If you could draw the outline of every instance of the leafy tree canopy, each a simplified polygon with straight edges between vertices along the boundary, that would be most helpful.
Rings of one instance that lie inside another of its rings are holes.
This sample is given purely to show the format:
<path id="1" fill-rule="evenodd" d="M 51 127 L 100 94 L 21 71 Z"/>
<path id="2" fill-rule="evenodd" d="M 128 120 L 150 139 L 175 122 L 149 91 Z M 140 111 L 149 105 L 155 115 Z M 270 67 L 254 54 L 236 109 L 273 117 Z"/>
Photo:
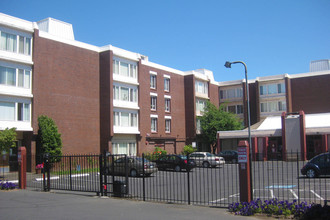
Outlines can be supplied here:
<path id="1" fill-rule="evenodd" d="M 6 128 L 5 130 L 1 131 L 0 132 L 0 150 L 1 150 L 0 154 L 2 154 L 3 151 L 8 152 L 11 147 L 16 147 L 15 140 L 16 142 L 16 128 L 12 128 L 10 129 Z"/>
<path id="2" fill-rule="evenodd" d="M 241 122 L 239 118 L 234 114 L 233 113 L 224 111 L 224 106 L 221 105 L 218 109 L 215 105 L 214 105 L 208 101 L 204 110 L 204 114 L 200 117 L 201 123 L 201 137 L 203 141 L 204 142 L 212 146 L 214 152 L 216 144 L 216 139 L 217 131 L 238 130 L 242 129 L 243 127 Z"/>
<path id="3" fill-rule="evenodd" d="M 58 133 L 58 129 L 54 121 L 50 118 L 44 115 L 42 115 L 38 117 L 38 123 L 39 127 L 38 134 L 38 142 L 41 155 L 42 154 L 46 153 L 50 155 L 51 156 L 61 156 L 62 154 L 62 144 L 61 135 L 62 134 Z"/>

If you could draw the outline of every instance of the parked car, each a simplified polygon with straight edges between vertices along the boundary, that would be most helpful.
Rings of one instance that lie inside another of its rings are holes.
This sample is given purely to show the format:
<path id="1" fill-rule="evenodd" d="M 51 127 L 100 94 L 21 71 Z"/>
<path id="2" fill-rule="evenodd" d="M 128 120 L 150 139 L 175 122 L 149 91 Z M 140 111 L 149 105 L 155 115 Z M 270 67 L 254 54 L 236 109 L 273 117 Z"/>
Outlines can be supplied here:
<path id="1" fill-rule="evenodd" d="M 143 169 L 144 171 L 145 176 L 151 176 L 151 174 L 157 172 L 158 170 L 156 163 L 150 161 L 146 159 L 145 158 L 143 163 L 143 158 L 139 157 L 131 156 L 126 156 L 128 157 L 123 157 L 117 158 L 114 162 L 109 165 L 107 169 L 107 173 L 110 175 L 126 175 L 126 171 L 129 176 L 134 177 L 138 176 L 143 174 Z M 126 163 L 127 161 L 127 165 L 126 167 Z"/>
<path id="2" fill-rule="evenodd" d="M 187 156 L 179 155 L 166 155 L 162 157 L 155 161 L 159 170 L 165 170 L 169 169 L 179 172 L 184 169 L 184 170 L 189 171 L 195 167 L 196 167 L 196 164 L 194 160 L 192 159 L 187 160 Z"/>
<path id="3" fill-rule="evenodd" d="M 312 178 L 317 177 L 320 175 L 330 175 L 330 153 L 324 153 L 314 157 L 301 169 L 301 173 L 309 178 Z"/>
<path id="4" fill-rule="evenodd" d="M 238 152 L 233 150 L 224 150 L 226 151 L 222 151 L 216 155 L 222 157 L 224 158 L 226 162 L 237 163 L 238 161 Z"/>
<path id="5" fill-rule="evenodd" d="M 195 160 L 197 166 L 201 166 L 205 168 L 209 167 L 213 167 L 220 166 L 225 164 L 225 161 L 223 157 L 220 157 L 215 155 L 208 152 L 194 152 L 190 154 L 189 157 L 190 158 Z"/>

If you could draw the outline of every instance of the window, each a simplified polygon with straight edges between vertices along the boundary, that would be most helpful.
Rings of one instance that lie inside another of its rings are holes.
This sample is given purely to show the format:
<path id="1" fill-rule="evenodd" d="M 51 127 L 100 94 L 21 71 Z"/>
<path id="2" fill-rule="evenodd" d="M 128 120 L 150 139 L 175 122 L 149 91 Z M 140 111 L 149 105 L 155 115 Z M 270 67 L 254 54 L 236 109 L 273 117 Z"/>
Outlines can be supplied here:
<path id="1" fill-rule="evenodd" d="M 220 90 L 220 99 L 225 99 L 242 98 L 243 96 L 243 89 L 241 88 L 232 88 L 234 89 L 230 89 Z"/>
<path id="2" fill-rule="evenodd" d="M 5 102 L 0 102 L 0 120 L 5 121 L 15 121 L 15 103 Z"/>
<path id="3" fill-rule="evenodd" d="M 0 46 L 1 50 L 3 50 L 16 53 L 18 52 L 18 53 L 26 55 L 31 55 L 31 38 L 13 34 L 7 33 L 2 31 L 1 34 Z M 18 51 L 17 49 L 18 46 Z M 17 43 L 18 41 L 18 45 Z"/>
<path id="4" fill-rule="evenodd" d="M 157 118 L 151 118 L 151 132 L 157 132 Z"/>
<path id="5" fill-rule="evenodd" d="M 204 94 L 208 95 L 208 83 L 206 82 L 196 80 L 195 83 L 195 92 L 198 93 Z"/>
<path id="6" fill-rule="evenodd" d="M 169 78 L 165 78 L 164 81 L 164 91 L 165 91 L 169 92 L 170 90 L 170 79 Z"/>
<path id="7" fill-rule="evenodd" d="M 204 111 L 206 105 L 206 101 L 200 99 L 196 99 L 196 114 L 201 115 Z"/>
<path id="8" fill-rule="evenodd" d="M 152 74 L 150 74 L 150 88 L 155 89 L 156 89 L 156 75 Z"/>
<path id="9" fill-rule="evenodd" d="M 200 118 L 196 118 L 196 133 L 199 134 L 201 133 L 201 119 Z"/>
<path id="10" fill-rule="evenodd" d="M 166 112 L 170 112 L 171 100 L 172 99 L 165 98 L 165 110 Z"/>
<path id="11" fill-rule="evenodd" d="M 9 67 L 0 66 L 0 85 L 15 86 L 29 89 L 30 88 L 30 84 L 31 72 L 28 70 L 11 68 Z M 16 74 L 17 71 L 17 76 Z"/>
<path id="12" fill-rule="evenodd" d="M 30 121 L 30 105 L 29 103 L 25 103 L 5 102 L 0 102 L 0 120 L 5 121 Z M 16 114 L 16 118 L 15 116 Z"/>
<path id="13" fill-rule="evenodd" d="M 114 112 L 114 126 L 127 127 L 136 127 L 138 126 L 137 119 L 137 113 L 123 112 Z"/>
<path id="14" fill-rule="evenodd" d="M 113 99 L 116 100 L 131 102 L 137 102 L 137 89 L 135 88 L 130 88 L 122 86 L 116 85 L 114 85 L 113 88 Z"/>
<path id="15" fill-rule="evenodd" d="M 129 156 L 136 156 L 136 143 L 132 141 L 133 142 L 116 142 L 112 143 L 112 153 L 115 154 L 127 154 Z"/>
<path id="16" fill-rule="evenodd" d="M 273 102 L 266 102 L 260 103 L 260 111 L 263 112 L 273 112 L 286 111 L 286 102 L 284 101 L 275 101 Z"/>
<path id="17" fill-rule="evenodd" d="M 136 64 L 133 64 L 118 60 L 113 60 L 113 73 L 119 75 L 126 77 L 135 78 L 136 80 L 137 76 L 137 68 Z"/>
<path id="18" fill-rule="evenodd" d="M 283 83 L 279 83 L 277 84 L 272 84 L 262 85 L 258 88 L 260 88 L 260 95 L 266 95 L 277 94 L 281 94 L 286 92 L 285 89 L 285 84 Z"/>
<path id="19" fill-rule="evenodd" d="M 236 114 L 236 106 L 235 105 L 233 106 L 228 106 L 228 112 L 230 112 Z"/>
<path id="20" fill-rule="evenodd" d="M 15 35 L 3 32 L 1 32 L 1 50 L 3 50 L 11 52 L 17 52 L 17 36 Z"/>
<path id="21" fill-rule="evenodd" d="M 165 131 L 166 133 L 170 133 L 171 131 L 171 119 L 165 119 Z"/>
<path id="22" fill-rule="evenodd" d="M 243 106 L 244 105 L 238 105 L 236 106 L 237 108 L 236 114 L 243 114 L 244 113 Z"/>
<path id="23" fill-rule="evenodd" d="M 157 106 L 157 97 L 155 96 L 151 96 L 151 110 L 156 110 Z"/>
<path id="24" fill-rule="evenodd" d="M 227 106 L 227 111 L 235 114 L 243 114 L 243 105 L 234 105 L 230 106 Z"/>

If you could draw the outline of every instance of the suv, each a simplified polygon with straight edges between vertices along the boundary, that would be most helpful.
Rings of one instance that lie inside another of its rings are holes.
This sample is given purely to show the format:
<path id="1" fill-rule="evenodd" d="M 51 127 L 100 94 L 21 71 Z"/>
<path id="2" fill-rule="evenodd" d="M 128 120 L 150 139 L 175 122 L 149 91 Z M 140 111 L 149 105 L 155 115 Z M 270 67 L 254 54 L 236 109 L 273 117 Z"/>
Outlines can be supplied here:
<path id="1" fill-rule="evenodd" d="M 190 158 L 195 160 L 197 166 L 201 166 L 205 168 L 209 167 L 213 167 L 220 166 L 225 164 L 225 160 L 221 157 L 215 155 L 208 152 L 194 152 L 190 154 L 189 157 Z"/>

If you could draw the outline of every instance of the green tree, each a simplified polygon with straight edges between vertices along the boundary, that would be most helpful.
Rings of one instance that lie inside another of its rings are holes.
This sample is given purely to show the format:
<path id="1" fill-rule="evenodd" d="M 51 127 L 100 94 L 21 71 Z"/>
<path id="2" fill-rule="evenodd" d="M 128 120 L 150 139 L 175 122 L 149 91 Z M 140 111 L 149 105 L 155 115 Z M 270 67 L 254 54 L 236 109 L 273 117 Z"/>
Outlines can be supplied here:
<path id="1" fill-rule="evenodd" d="M 38 117 L 38 123 L 39 127 L 38 134 L 38 145 L 39 151 L 42 155 L 46 153 L 50 155 L 51 156 L 61 156 L 62 154 L 62 144 L 61 135 L 62 134 L 58 133 L 58 129 L 53 119 L 50 118 L 44 115 L 42 115 Z M 51 158 L 51 162 L 55 162 L 59 161 L 59 158 Z"/>
<path id="2" fill-rule="evenodd" d="M 215 105 L 214 105 L 208 101 L 204 110 L 204 114 L 200 117 L 201 123 L 201 131 L 202 131 L 200 136 L 204 143 L 208 144 L 212 149 L 215 153 L 215 149 L 217 140 L 216 135 L 217 135 L 217 131 L 238 130 L 242 129 L 242 124 L 240 120 L 235 114 L 228 112 L 224 111 L 224 106 L 221 105 L 218 109 Z"/>
<path id="3" fill-rule="evenodd" d="M 10 148 L 16 147 L 16 142 L 15 144 L 16 138 L 16 128 L 12 128 L 10 129 L 6 128 L 5 130 L 1 131 L 0 132 L 0 153 L 1 155 L 3 151 L 8 152 Z"/>

